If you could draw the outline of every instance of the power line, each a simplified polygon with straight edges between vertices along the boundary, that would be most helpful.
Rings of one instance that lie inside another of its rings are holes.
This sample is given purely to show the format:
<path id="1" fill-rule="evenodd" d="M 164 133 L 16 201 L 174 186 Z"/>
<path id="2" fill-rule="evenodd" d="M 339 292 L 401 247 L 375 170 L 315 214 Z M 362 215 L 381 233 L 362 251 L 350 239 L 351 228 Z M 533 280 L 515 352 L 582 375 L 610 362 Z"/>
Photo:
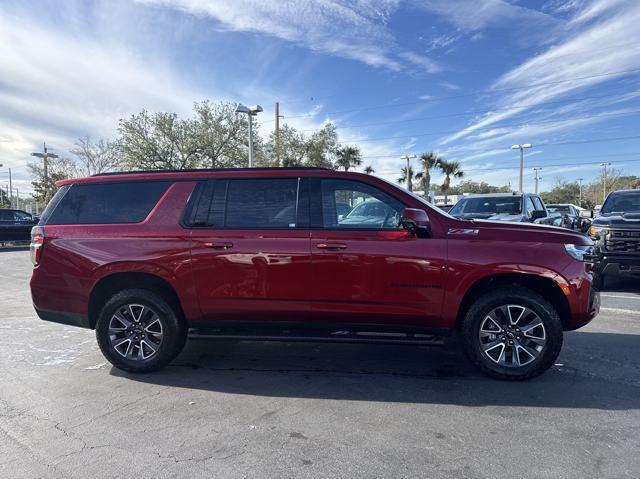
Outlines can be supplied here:
<path id="1" fill-rule="evenodd" d="M 581 144 L 602 142 L 615 141 L 620 141 L 636 139 L 640 139 L 640 135 L 635 135 L 633 136 L 604 138 L 585 140 L 580 140 L 561 142 L 537 143 L 535 147 L 544 146 L 560 146 L 576 144 Z M 470 153 L 510 151 L 510 148 L 493 148 L 491 149 L 467 149 L 457 152 L 462 153 Z M 396 158 L 405 153 L 405 152 L 388 155 L 365 156 L 363 159 L 383 158 Z M 456 151 L 448 153 L 455 155 Z"/>
<path id="2" fill-rule="evenodd" d="M 519 110 L 525 108 L 544 105 L 559 104 L 569 102 L 577 102 L 587 100 L 599 99 L 620 96 L 620 93 L 611 94 L 574 98 L 544 102 L 524 104 L 517 106 L 477 110 L 472 110 L 464 112 L 430 116 L 399 120 L 389 120 L 377 122 L 373 122 L 340 126 L 333 126 L 337 129 L 354 128 L 370 126 L 375 126 L 399 123 L 406 123 L 424 120 L 437 119 L 465 116 L 472 116 L 481 113 L 492 113 L 498 111 Z M 302 129 L 301 132 L 314 132 L 319 131 L 322 129 Z M 640 93 L 638 90 L 629 93 Z"/>
<path id="3" fill-rule="evenodd" d="M 521 87 L 506 87 L 502 89 L 493 89 L 487 90 L 484 92 L 488 93 L 541 86 L 551 85 L 572 82 L 589 79 L 640 72 L 640 69 L 625 70 L 608 72 L 600 74 L 570 78 L 572 79 L 536 83 Z M 390 103 L 373 105 L 365 107 L 327 112 L 323 114 L 329 115 L 368 111 L 378 109 L 413 105 L 417 102 L 415 100 L 410 102 Z M 430 101 L 464 97 L 477 94 L 484 91 L 483 90 L 465 94 L 445 96 L 434 98 L 422 101 Z M 306 113 L 307 114 L 285 116 L 286 119 L 310 117 L 314 114 Z M 267 123 L 274 120 L 269 120 L 262 123 Z"/>
<path id="4" fill-rule="evenodd" d="M 422 101 L 433 101 L 454 98 L 459 98 L 487 93 L 525 89 L 538 86 L 558 84 L 597 77 L 605 75 L 632 73 L 639 71 L 634 69 L 616 72 L 608 72 L 604 74 L 549 82 L 535 83 L 517 87 L 491 88 L 480 90 L 476 90 L 463 94 L 436 96 Z M 289 104 L 296 104 L 305 103 L 309 101 L 324 100 L 330 98 L 334 98 L 342 95 L 344 93 L 336 93 L 336 94 L 317 96 L 311 96 L 307 99 L 303 100 L 299 99 L 284 99 Z M 639 47 L 638 42 L 629 42 L 597 50 L 593 50 L 589 52 L 591 55 L 607 51 L 616 50 L 624 47 L 631 46 L 635 48 Z M 556 55 L 553 59 L 568 57 L 575 58 L 575 54 L 568 54 L 564 55 Z M 544 52 L 537 55 L 543 55 L 549 52 Z M 284 101 L 280 97 L 279 101 Z M 388 105 L 394 105 L 393 102 Z M 410 95 L 404 95 L 407 97 Z"/>
<path id="5" fill-rule="evenodd" d="M 576 121 L 597 118 L 604 118 L 631 115 L 640 113 L 640 110 L 633 110 L 627 112 L 585 116 L 583 117 L 543 120 L 533 123 L 525 123 L 506 125 L 494 125 L 489 127 L 475 128 L 469 132 L 482 131 L 489 131 L 493 129 L 504 128 L 510 128 L 526 126 L 535 126 L 539 124 L 550 123 L 561 121 Z M 437 131 L 414 134 L 360 139 L 350 139 L 342 140 L 343 143 L 377 141 L 393 139 L 400 139 L 435 135 L 456 133 L 465 130 L 455 129 L 457 130 Z"/>
<path id="6" fill-rule="evenodd" d="M 559 167 L 580 166 L 585 165 L 600 165 L 602 161 L 597 161 L 595 162 L 566 163 L 558 164 L 542 164 L 542 166 L 546 168 Z M 483 171 L 497 171 L 504 170 L 519 169 L 519 166 L 506 166 L 504 167 L 478 168 L 464 169 L 464 172 Z M 611 163 L 619 164 L 621 163 L 636 162 L 640 162 L 640 158 L 635 159 L 621 160 L 608 162 Z M 533 173 L 528 173 L 524 176 L 531 176 Z"/>

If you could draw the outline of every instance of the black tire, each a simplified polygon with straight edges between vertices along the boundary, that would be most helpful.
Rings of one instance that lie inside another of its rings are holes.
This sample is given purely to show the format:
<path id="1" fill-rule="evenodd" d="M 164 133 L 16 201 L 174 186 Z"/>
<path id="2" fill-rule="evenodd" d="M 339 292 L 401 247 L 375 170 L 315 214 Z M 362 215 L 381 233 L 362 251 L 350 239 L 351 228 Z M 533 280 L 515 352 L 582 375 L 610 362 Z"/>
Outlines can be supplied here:
<path id="1" fill-rule="evenodd" d="M 603 291 L 606 285 L 606 277 L 601 274 L 596 273 L 593 280 L 592 287 L 597 290 L 599 291 Z"/>
<path id="2" fill-rule="evenodd" d="M 463 319 L 460 330 L 463 349 L 469 359 L 480 371 L 493 378 L 505 380 L 526 380 L 539 375 L 551 367 L 555 362 L 561 349 L 563 341 L 563 327 L 557 310 L 546 300 L 538 294 L 526 288 L 515 285 L 501 287 L 496 291 L 489 292 L 480 297 L 470 308 Z M 533 361 L 523 366 L 504 366 L 489 358 L 488 354 L 483 350 L 479 336 L 482 323 L 493 310 L 507 305 L 515 305 L 527 308 L 536 314 L 544 326 L 546 340 L 543 349 Z"/>
<path id="3" fill-rule="evenodd" d="M 96 325 L 96 335 L 99 346 L 103 354 L 112 365 L 122 370 L 135 373 L 145 373 L 158 370 L 170 363 L 182 350 L 186 341 L 187 333 L 187 328 L 177 312 L 159 295 L 151 291 L 140 289 L 127 289 L 114 294 L 105 304 L 99 314 Z M 145 306 L 155 313 L 161 325 L 162 338 L 156 351 L 147 358 L 129 359 L 118 352 L 112 343 L 109 330 L 111 321 L 118 310 L 131 304 Z"/>

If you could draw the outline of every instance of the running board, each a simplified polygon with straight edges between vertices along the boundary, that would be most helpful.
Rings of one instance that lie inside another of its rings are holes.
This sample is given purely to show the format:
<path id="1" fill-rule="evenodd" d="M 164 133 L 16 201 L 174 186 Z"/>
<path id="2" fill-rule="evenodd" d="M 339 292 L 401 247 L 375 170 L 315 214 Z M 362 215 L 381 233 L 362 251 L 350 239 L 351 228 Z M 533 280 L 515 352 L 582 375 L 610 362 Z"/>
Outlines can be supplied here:
<path id="1" fill-rule="evenodd" d="M 189 339 L 198 340 L 239 340 L 262 341 L 305 342 L 350 343 L 402 344 L 437 346 L 442 346 L 444 342 L 444 336 L 428 334 L 354 331 L 329 331 L 325 332 L 297 331 L 287 330 L 275 332 L 243 331 L 200 329 L 194 329 L 189 330 Z"/>

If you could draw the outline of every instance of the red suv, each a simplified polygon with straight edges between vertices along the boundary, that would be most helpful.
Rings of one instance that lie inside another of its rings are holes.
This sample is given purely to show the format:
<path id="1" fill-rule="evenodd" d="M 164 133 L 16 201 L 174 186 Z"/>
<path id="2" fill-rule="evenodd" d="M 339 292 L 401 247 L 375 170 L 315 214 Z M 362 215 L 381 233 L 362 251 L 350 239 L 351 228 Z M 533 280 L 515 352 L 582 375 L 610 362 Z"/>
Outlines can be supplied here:
<path id="1" fill-rule="evenodd" d="M 586 325 L 599 311 L 599 294 L 592 289 L 591 264 L 584 260 L 593 243 L 586 237 L 557 227 L 455 219 L 409 192 L 374 176 L 311 168 L 263 168 L 106 174 L 58 182 L 60 188 L 32 232 L 33 275 L 30 284 L 35 308 L 41 319 L 95 329 L 99 347 L 115 367 L 134 372 L 147 372 L 164 366 L 180 354 L 190 329 L 191 335 L 242 338 L 327 341 L 420 342 L 457 331 L 467 356 L 484 372 L 497 378 L 522 379 L 534 376 L 552 366 L 562 346 L 563 332 Z"/>

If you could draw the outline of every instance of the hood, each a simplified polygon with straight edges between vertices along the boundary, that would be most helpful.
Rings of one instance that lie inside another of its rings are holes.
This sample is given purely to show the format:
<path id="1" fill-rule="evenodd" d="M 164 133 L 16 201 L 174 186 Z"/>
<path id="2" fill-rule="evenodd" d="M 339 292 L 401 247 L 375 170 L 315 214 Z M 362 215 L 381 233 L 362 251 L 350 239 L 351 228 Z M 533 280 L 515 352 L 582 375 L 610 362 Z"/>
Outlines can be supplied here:
<path id="1" fill-rule="evenodd" d="M 467 220 L 460 219 L 453 220 L 449 226 L 449 237 L 455 237 L 451 230 L 477 231 L 474 239 L 483 240 L 492 240 L 518 242 L 529 242 L 554 243 L 584 245 L 593 245 L 593 241 L 588 237 L 584 235 L 565 228 L 541 224 L 534 224 L 526 222 L 493 221 L 489 220 Z"/>
<path id="2" fill-rule="evenodd" d="M 640 229 L 640 213 L 634 212 L 630 213 L 607 215 L 599 215 L 592 222 L 593 226 L 604 226 L 625 229 Z"/>

